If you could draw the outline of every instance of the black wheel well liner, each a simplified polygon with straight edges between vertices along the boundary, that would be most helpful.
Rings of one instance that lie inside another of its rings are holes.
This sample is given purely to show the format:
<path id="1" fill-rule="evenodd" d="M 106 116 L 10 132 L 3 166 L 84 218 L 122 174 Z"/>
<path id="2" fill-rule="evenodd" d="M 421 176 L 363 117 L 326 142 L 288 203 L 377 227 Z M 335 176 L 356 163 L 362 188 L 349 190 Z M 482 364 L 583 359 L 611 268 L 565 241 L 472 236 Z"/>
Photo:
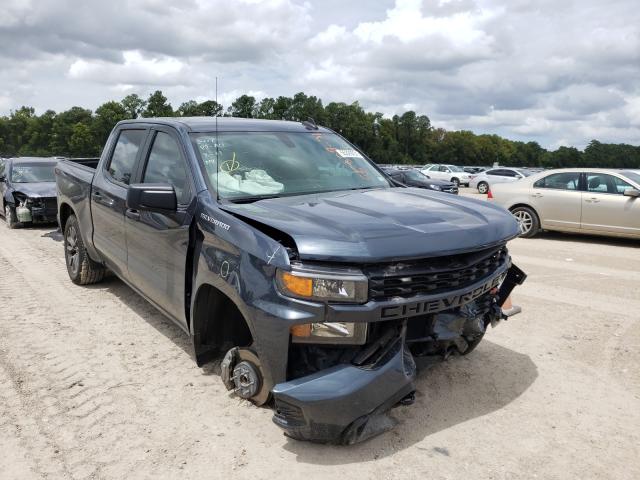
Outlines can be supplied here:
<path id="1" fill-rule="evenodd" d="M 64 234 L 65 225 L 68 219 L 71 215 L 76 215 L 73 209 L 70 205 L 66 203 L 62 203 L 59 208 L 59 219 L 61 232 Z"/>
<path id="2" fill-rule="evenodd" d="M 224 293 L 210 284 L 203 284 L 198 289 L 193 305 L 192 320 L 193 324 L 192 328 L 197 357 L 207 352 L 216 353 L 223 353 L 235 346 L 247 347 L 253 343 L 253 337 L 247 321 L 235 303 Z"/>

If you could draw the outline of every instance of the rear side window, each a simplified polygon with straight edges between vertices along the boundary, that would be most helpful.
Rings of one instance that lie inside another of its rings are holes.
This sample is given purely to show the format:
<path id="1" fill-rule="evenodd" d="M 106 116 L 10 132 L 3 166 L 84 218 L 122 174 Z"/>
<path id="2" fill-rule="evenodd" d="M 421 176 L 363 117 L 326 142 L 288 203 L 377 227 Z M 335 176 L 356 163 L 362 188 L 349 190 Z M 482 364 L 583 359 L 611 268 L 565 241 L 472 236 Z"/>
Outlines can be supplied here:
<path id="1" fill-rule="evenodd" d="M 144 140 L 146 132 L 145 130 L 122 130 L 120 133 L 109 164 L 107 171 L 114 181 L 128 185 L 131 180 L 135 166 L 138 152 Z"/>
<path id="2" fill-rule="evenodd" d="M 486 175 L 501 176 L 505 176 L 504 174 L 504 170 L 498 169 L 494 169 L 496 170 L 490 170 L 484 173 L 488 174 Z"/>
<path id="3" fill-rule="evenodd" d="M 185 204 L 189 202 L 190 198 L 190 193 L 187 169 L 185 162 L 181 154 L 179 146 L 175 140 L 167 133 L 158 132 L 154 140 L 149 156 L 143 179 L 143 183 L 168 183 L 174 186 L 178 203 Z"/>
<path id="4" fill-rule="evenodd" d="M 579 184 L 580 173 L 576 172 L 564 172 L 549 175 L 541 179 L 537 180 L 534 184 L 534 188 L 544 188 L 566 190 L 578 190 Z"/>

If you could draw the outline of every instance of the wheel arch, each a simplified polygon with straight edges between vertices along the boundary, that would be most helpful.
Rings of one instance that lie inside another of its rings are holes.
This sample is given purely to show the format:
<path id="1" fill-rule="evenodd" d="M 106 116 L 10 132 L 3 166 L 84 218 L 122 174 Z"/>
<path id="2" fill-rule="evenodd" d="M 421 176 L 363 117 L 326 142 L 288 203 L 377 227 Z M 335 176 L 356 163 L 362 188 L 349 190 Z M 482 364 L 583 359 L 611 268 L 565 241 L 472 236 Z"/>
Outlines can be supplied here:
<path id="1" fill-rule="evenodd" d="M 68 203 L 64 202 L 59 206 L 59 221 L 61 232 L 65 233 L 64 232 L 66 223 L 71 215 L 75 215 L 75 212 L 71 206 Z"/>
<path id="2" fill-rule="evenodd" d="M 238 306 L 230 297 L 210 283 L 204 283 L 197 288 L 193 303 L 192 312 L 189 326 L 192 333 L 196 358 L 196 362 L 201 365 L 211 358 L 211 355 L 224 354 L 228 349 L 236 346 L 247 347 L 253 343 L 254 336 L 249 323 Z"/>

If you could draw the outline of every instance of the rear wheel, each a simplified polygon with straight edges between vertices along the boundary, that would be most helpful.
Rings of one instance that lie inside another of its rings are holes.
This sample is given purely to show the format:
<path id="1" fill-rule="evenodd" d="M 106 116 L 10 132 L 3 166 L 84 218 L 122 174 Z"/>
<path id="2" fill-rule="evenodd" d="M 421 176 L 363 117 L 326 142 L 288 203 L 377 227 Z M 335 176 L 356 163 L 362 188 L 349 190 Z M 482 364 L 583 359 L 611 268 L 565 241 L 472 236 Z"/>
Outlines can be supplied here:
<path id="1" fill-rule="evenodd" d="M 457 188 L 460 184 L 460 180 L 459 179 L 454 177 L 454 178 L 451 179 L 451 182 L 455 184 Z"/>
<path id="2" fill-rule="evenodd" d="M 105 268 L 101 265 L 95 262 L 89 257 L 80 234 L 78 222 L 76 217 L 73 215 L 68 218 L 65 226 L 64 235 L 65 261 L 70 279 L 77 285 L 86 285 L 96 283 L 103 279 L 105 272 Z"/>
<path id="3" fill-rule="evenodd" d="M 15 208 L 12 207 L 6 204 L 5 209 L 5 218 L 6 226 L 10 229 L 16 229 L 19 224 L 16 213 Z"/>
<path id="4" fill-rule="evenodd" d="M 488 183 L 483 181 L 483 182 L 478 183 L 477 188 L 479 193 L 481 194 L 485 194 L 488 192 L 489 188 L 489 187 Z"/>
<path id="5" fill-rule="evenodd" d="M 520 236 L 524 238 L 531 238 L 538 233 L 540 226 L 539 220 L 537 214 L 531 208 L 522 206 L 521 207 L 517 207 L 511 210 L 512 213 L 518 222 L 520 229 Z"/>

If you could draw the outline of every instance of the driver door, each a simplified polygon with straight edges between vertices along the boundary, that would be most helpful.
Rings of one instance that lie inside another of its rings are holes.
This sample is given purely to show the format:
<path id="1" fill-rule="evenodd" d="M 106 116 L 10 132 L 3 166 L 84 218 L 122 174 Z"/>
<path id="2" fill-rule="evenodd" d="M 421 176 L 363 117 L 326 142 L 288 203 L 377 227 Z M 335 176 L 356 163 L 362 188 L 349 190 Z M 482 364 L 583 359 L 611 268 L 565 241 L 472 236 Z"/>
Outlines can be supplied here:
<path id="1" fill-rule="evenodd" d="M 175 188 L 178 205 L 177 212 L 163 213 L 126 209 L 125 214 L 125 224 L 127 243 L 127 256 L 128 272 L 133 284 L 149 299 L 181 324 L 186 326 L 185 301 L 185 278 L 187 254 L 189 245 L 190 226 L 193 218 L 192 211 L 189 207 L 194 202 L 195 190 L 192 180 L 192 174 L 186 161 L 186 156 L 178 137 L 172 129 L 159 127 L 151 129 L 150 147 L 141 160 L 142 167 L 136 175 L 136 183 L 172 184 Z"/>

